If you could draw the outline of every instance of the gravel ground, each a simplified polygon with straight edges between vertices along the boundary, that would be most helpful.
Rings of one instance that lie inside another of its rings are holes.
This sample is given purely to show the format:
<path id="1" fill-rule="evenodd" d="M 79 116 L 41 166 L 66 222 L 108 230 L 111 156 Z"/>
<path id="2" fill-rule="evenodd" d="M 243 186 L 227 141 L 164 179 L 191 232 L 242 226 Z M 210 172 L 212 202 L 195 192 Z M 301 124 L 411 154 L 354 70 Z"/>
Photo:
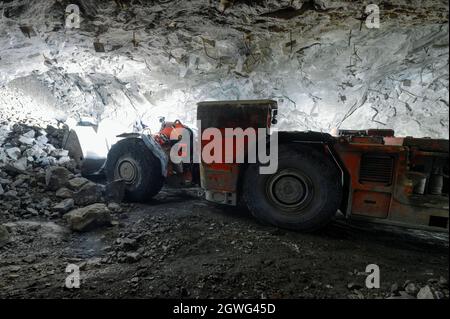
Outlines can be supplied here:
<path id="1" fill-rule="evenodd" d="M 5 224 L 11 234 L 11 241 L 0 249 L 0 298 L 244 298 L 385 298 L 389 297 L 406 298 L 416 296 L 420 289 L 430 287 L 435 298 L 448 298 L 448 234 L 438 234 L 365 224 L 352 224 L 338 220 L 325 229 L 315 234 L 298 233 L 261 225 L 245 210 L 211 204 L 199 198 L 197 189 L 184 190 L 163 190 L 154 201 L 145 205 L 124 205 L 124 212 L 115 212 L 113 226 L 85 233 L 76 233 L 69 231 L 61 218 L 54 221 L 23 220 Z M 369 263 L 380 266 L 381 289 L 365 289 L 366 267 Z M 68 264 L 80 265 L 81 280 L 80 289 L 65 289 L 66 269 Z"/>

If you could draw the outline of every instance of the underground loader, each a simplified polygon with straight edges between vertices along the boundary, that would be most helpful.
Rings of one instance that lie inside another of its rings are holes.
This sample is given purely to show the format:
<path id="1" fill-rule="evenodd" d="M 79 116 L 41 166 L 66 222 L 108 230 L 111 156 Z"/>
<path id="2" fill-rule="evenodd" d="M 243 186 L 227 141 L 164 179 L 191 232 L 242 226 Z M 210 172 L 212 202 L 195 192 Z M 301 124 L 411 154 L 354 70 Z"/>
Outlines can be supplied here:
<path id="1" fill-rule="evenodd" d="M 443 139 L 396 137 L 393 130 L 340 130 L 333 135 L 317 132 L 273 132 L 278 110 L 277 102 L 269 100 L 202 102 L 198 104 L 197 117 L 201 126 L 196 134 L 201 137 L 196 152 L 193 131 L 179 121 L 171 122 L 162 121 L 161 130 L 155 134 L 123 134 L 118 142 L 111 147 L 103 167 L 108 181 L 122 180 L 126 186 L 126 196 L 129 201 L 144 202 L 157 195 L 165 183 L 171 186 L 185 186 L 200 185 L 204 190 L 207 201 L 235 206 L 243 203 L 259 221 L 279 227 L 303 231 L 312 231 L 322 227 L 332 220 L 338 211 L 348 218 L 408 227 L 448 231 L 449 225 L 449 141 Z M 268 149 L 271 143 L 277 143 L 277 169 L 269 174 L 261 174 L 261 170 L 266 164 L 250 161 L 249 145 L 265 136 Z M 232 155 L 228 160 L 207 161 L 201 156 L 214 138 L 209 134 L 206 139 L 203 134 L 211 128 L 221 133 L 222 145 L 234 140 Z M 249 136 L 230 136 L 226 129 L 255 129 L 256 139 Z M 173 150 L 183 161 L 172 161 Z M 277 139 L 271 138 L 276 133 Z"/>

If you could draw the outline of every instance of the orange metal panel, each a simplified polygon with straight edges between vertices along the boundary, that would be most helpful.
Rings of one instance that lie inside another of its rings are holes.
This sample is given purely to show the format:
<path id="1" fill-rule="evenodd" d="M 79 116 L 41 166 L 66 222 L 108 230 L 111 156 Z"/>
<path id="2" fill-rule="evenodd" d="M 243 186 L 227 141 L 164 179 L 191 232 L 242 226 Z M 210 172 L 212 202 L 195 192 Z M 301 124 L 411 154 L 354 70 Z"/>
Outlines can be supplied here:
<path id="1" fill-rule="evenodd" d="M 363 215 L 372 217 L 383 218 L 387 218 L 389 212 L 389 208 L 391 200 L 391 194 L 385 193 L 358 190 L 354 192 L 353 197 L 352 214 Z"/>

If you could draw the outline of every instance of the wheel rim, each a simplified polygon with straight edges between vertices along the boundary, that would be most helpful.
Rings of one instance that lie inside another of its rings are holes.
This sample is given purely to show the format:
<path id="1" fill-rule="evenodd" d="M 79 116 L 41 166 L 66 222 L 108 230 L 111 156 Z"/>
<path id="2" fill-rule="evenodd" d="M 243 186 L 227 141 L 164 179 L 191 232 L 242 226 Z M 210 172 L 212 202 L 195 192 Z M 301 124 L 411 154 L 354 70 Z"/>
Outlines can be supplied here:
<path id="1" fill-rule="evenodd" d="M 270 177 L 267 183 L 266 192 L 268 197 L 271 201 L 273 203 L 280 208 L 291 211 L 295 210 L 297 212 L 308 205 L 312 199 L 314 188 L 313 190 L 313 185 L 309 177 L 296 170 L 288 169 L 279 172 Z"/>
<path id="2" fill-rule="evenodd" d="M 125 159 L 119 160 L 116 166 L 116 176 L 120 179 L 121 179 L 127 184 L 132 184 L 136 182 L 138 175 L 138 169 L 136 163 L 131 159 L 127 158 Z"/>

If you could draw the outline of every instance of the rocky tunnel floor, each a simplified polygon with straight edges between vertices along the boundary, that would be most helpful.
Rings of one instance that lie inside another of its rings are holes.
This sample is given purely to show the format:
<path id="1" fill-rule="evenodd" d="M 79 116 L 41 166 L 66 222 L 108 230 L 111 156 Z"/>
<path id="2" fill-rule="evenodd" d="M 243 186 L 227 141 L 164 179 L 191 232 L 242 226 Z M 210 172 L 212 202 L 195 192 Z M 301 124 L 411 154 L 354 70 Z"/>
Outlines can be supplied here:
<path id="1" fill-rule="evenodd" d="M 206 202 L 197 195 L 198 190 L 171 190 L 165 189 L 150 203 L 143 205 L 123 205 L 123 211 L 114 212 L 112 226 L 81 233 L 70 231 L 61 219 L 40 221 L 38 217 L 6 223 L 11 235 L 11 241 L 0 249 L 0 298 L 359 298 L 448 298 L 448 235 L 362 224 L 352 224 L 338 220 L 319 233 L 307 234 L 282 230 L 259 224 L 246 210 L 219 206 Z M 67 264 L 77 264 L 80 268 L 81 280 L 80 289 L 69 289 L 65 287 Z M 380 289 L 365 288 L 366 268 L 369 264 L 378 264 L 381 276 Z"/>

